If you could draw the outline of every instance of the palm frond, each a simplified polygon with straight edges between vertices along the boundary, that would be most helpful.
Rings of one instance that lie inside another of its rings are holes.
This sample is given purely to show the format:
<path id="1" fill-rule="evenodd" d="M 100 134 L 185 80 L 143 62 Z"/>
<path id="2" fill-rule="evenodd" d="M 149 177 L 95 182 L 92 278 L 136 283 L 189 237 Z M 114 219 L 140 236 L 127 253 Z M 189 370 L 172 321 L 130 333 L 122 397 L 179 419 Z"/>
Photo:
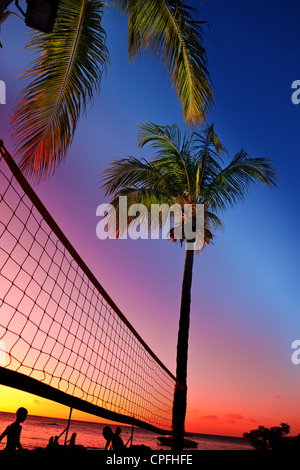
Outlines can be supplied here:
<path id="1" fill-rule="evenodd" d="M 149 212 L 152 204 L 166 204 L 170 206 L 175 203 L 179 205 L 181 221 L 188 222 L 195 232 L 196 225 L 197 204 L 204 204 L 204 237 L 205 245 L 210 244 L 214 236 L 213 231 L 217 229 L 223 229 L 222 221 L 216 212 L 227 208 L 244 199 L 250 187 L 258 182 L 271 186 L 275 186 L 276 174 L 274 167 L 267 160 L 260 158 L 250 158 L 244 150 L 239 151 L 226 166 L 220 155 L 226 151 L 215 131 L 213 126 L 209 126 L 200 133 L 182 136 L 177 126 L 159 126 L 149 122 L 139 127 L 140 132 L 138 137 L 140 148 L 149 143 L 155 152 L 150 161 L 141 160 L 131 157 L 113 162 L 102 174 L 102 184 L 101 188 L 107 195 L 111 196 L 114 207 L 119 205 L 119 196 L 127 195 L 129 204 L 141 203 L 145 205 Z M 178 235 L 174 230 L 180 225 L 177 220 L 172 220 L 173 226 L 169 231 L 170 238 L 174 241 L 186 241 L 184 234 Z M 150 222 L 149 217 L 145 217 L 148 227 Z M 192 205 L 192 212 L 188 211 Z M 186 211 L 185 204 L 189 206 Z"/>
<path id="2" fill-rule="evenodd" d="M 204 189 L 202 193 L 203 199 L 210 204 L 210 207 L 224 210 L 229 206 L 233 206 L 239 201 L 243 201 L 247 193 L 250 186 L 259 182 L 271 186 L 276 186 L 276 173 L 273 166 L 267 160 L 260 158 L 250 158 L 244 150 L 240 150 L 235 156 L 229 164 L 221 171 L 215 177 Z"/>
<path id="3" fill-rule="evenodd" d="M 202 186 L 207 184 L 207 181 L 214 179 L 215 177 L 222 170 L 221 164 L 222 160 L 221 155 L 226 152 L 226 149 L 220 140 L 214 129 L 214 124 L 205 126 L 207 127 L 201 133 L 195 132 L 193 134 L 193 150 L 196 155 L 196 159 L 197 163 L 195 171 L 196 174 L 194 191 L 196 200 L 199 202 L 199 197 L 202 191 Z"/>
<path id="4" fill-rule="evenodd" d="M 152 160 L 153 165 L 163 173 L 168 173 L 168 178 L 175 182 L 176 186 L 182 193 L 191 192 L 191 185 L 190 176 L 188 170 L 189 159 L 190 155 L 189 150 L 190 139 L 182 139 L 181 132 L 178 126 L 175 124 L 171 126 L 162 126 L 156 125 L 150 122 L 145 123 L 147 124 L 139 125 L 138 142 L 142 149 L 147 143 L 156 151 L 155 156 Z"/>
<path id="5" fill-rule="evenodd" d="M 14 135 L 18 144 L 17 156 L 20 160 L 20 166 L 27 176 L 37 181 L 52 174 L 64 158 L 73 138 L 77 123 L 80 116 L 85 110 L 88 102 L 92 103 L 94 92 L 99 93 L 101 77 L 108 61 L 108 52 L 105 44 L 106 36 L 101 24 L 102 16 L 105 4 L 98 0 L 77 0 L 70 2 L 66 0 L 61 0 L 59 5 L 58 18 L 52 33 L 44 34 L 36 32 L 32 34 L 26 47 L 34 53 L 36 57 L 22 78 L 30 81 L 20 95 L 17 103 L 13 111 L 13 127 Z"/>
<path id="6" fill-rule="evenodd" d="M 139 1 L 127 0 L 115 0 L 115 4 L 120 10 L 122 14 L 129 13 L 128 25 L 129 56 L 132 61 L 139 56 L 143 50 L 149 53 L 151 57 L 159 57 L 163 62 L 176 89 L 178 98 L 182 103 L 184 117 L 188 124 L 192 126 L 203 124 L 214 99 L 207 67 L 207 62 L 205 50 L 203 46 L 203 22 L 196 20 L 196 9 L 190 6 L 186 2 L 179 0 L 174 1 L 168 0 L 143 0 Z"/>
<path id="7" fill-rule="evenodd" d="M 180 196 L 180 188 L 176 187 L 176 183 L 166 173 L 162 171 L 153 163 L 149 163 L 145 159 L 139 160 L 131 156 L 130 157 L 113 161 L 107 168 L 100 173 L 101 187 L 104 191 L 106 196 L 112 196 L 118 192 L 128 188 L 136 187 L 135 189 L 141 188 L 156 189 L 162 193 L 168 194 L 173 198 Z"/>
<path id="8" fill-rule="evenodd" d="M 214 213 L 206 208 L 205 211 L 205 227 L 210 229 L 211 230 L 222 229 L 223 231 L 224 227 L 223 224 L 220 218 Z"/>

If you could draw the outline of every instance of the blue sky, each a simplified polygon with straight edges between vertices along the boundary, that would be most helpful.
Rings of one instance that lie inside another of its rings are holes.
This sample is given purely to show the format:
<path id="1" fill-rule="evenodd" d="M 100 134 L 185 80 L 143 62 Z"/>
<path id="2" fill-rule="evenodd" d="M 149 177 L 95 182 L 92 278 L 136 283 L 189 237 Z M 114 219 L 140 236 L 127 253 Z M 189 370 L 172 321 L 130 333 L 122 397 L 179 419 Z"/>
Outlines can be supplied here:
<path id="1" fill-rule="evenodd" d="M 196 259 L 193 282 L 189 363 L 189 396 L 188 421 L 193 430 L 239 435 L 259 424 L 276 425 L 283 421 L 293 424 L 293 431 L 300 433 L 300 417 L 297 405 L 300 382 L 300 368 L 291 363 L 291 343 L 300 337 L 299 304 L 299 164 L 300 148 L 299 137 L 300 107 L 291 103 L 292 82 L 300 78 L 298 52 L 300 4 L 295 0 L 282 2 L 251 0 L 206 0 L 200 8 L 199 2 L 192 2 L 199 9 L 199 20 L 207 20 L 210 26 L 205 41 L 209 68 L 216 100 L 208 121 L 214 122 L 216 131 L 232 156 L 243 147 L 252 157 L 263 157 L 272 160 L 279 173 L 277 190 L 259 186 L 252 189 L 245 202 L 222 216 L 226 231 L 218 232 L 214 244 Z M 52 178 L 35 188 L 49 210 L 105 288 L 134 326 L 167 366 L 174 372 L 176 340 L 184 257 L 184 250 L 166 241 L 101 241 L 96 238 L 96 207 L 105 200 L 99 189 L 98 174 L 109 161 L 129 155 L 150 157 L 149 150 L 139 151 L 136 142 L 137 124 L 149 120 L 161 125 L 177 123 L 185 131 L 180 104 L 163 67 L 144 56 L 133 65 L 129 65 L 127 55 L 126 21 L 109 7 L 104 20 L 111 63 L 103 80 L 100 96 L 81 122 L 66 161 Z M 1 107 L 1 133 L 8 148 L 13 152 L 13 143 L 9 132 L 9 113 L 21 84 L 12 78 L 21 73 L 29 57 L 21 53 L 26 29 L 17 18 L 10 18 L 2 27 L 0 37 L 4 49 L 0 51 L 0 79 L 5 80 L 8 92 L 8 105 Z"/>

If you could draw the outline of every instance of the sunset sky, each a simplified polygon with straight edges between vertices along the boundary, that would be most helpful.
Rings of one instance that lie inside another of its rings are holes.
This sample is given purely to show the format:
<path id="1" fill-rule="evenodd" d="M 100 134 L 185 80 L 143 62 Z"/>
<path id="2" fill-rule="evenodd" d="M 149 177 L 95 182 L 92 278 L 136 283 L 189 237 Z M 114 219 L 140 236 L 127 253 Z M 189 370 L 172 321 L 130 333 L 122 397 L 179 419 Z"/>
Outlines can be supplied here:
<path id="1" fill-rule="evenodd" d="M 293 341 L 300 340 L 299 237 L 300 106 L 292 103 L 292 82 L 300 78 L 299 55 L 299 22 L 300 6 L 297 0 L 274 2 L 270 0 L 205 0 L 202 5 L 196 0 L 200 20 L 207 20 L 211 28 L 206 30 L 205 44 L 216 101 L 208 120 L 215 123 L 215 130 L 232 156 L 243 147 L 252 157 L 261 157 L 271 159 L 279 174 L 277 189 L 258 186 L 252 188 L 245 202 L 221 216 L 225 227 L 224 232 L 217 232 L 214 243 L 195 259 L 193 280 L 188 379 L 188 406 L 186 426 L 187 431 L 238 436 L 260 425 L 269 427 L 285 422 L 290 423 L 292 435 L 300 433 L 299 393 L 300 389 L 300 365 L 294 365 L 291 360 Z M 103 18 L 111 64 L 103 79 L 99 98 L 81 121 L 66 161 L 50 179 L 33 188 L 86 263 L 127 318 L 159 358 L 174 374 L 182 276 L 185 252 L 183 248 L 166 240 L 99 240 L 96 236 L 96 207 L 106 201 L 99 189 L 99 173 L 111 160 L 128 156 L 151 157 L 150 151 L 137 149 L 137 125 L 149 120 L 162 125 L 178 124 L 183 131 L 187 130 L 182 118 L 182 111 L 163 66 L 145 56 L 133 65 L 129 65 L 127 54 L 126 20 L 110 7 Z M 1 26 L 0 79 L 5 81 L 7 89 L 7 105 L 0 105 L 0 136 L 12 154 L 15 146 L 10 133 L 10 113 L 22 84 L 17 78 L 30 58 L 23 50 L 27 29 L 19 19 L 12 16 Z M 14 411 L 17 406 L 26 406 L 31 414 L 68 417 L 68 408 L 0 386 L 0 411 Z M 95 419 L 76 412 L 74 418 Z"/>

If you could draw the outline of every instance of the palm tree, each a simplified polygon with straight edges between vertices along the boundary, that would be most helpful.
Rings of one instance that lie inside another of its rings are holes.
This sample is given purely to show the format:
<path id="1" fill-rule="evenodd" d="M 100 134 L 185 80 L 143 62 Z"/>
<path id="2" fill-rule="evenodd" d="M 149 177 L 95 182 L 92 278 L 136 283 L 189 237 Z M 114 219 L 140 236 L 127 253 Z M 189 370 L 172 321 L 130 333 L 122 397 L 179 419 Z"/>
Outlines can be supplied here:
<path id="1" fill-rule="evenodd" d="M 102 16 L 108 3 L 99 0 L 60 0 L 57 19 L 52 33 L 46 34 L 35 32 L 31 35 L 26 47 L 36 57 L 22 76 L 28 83 L 19 96 L 12 114 L 12 128 L 17 147 L 17 157 L 24 173 L 35 182 L 52 174 L 64 159 L 72 141 L 79 118 L 100 91 L 101 77 L 109 61 L 109 56 L 106 44 L 106 34 L 102 26 Z M 196 20 L 197 11 L 182 0 L 114 0 L 113 5 L 118 8 L 122 15 L 128 15 L 128 48 L 129 58 L 132 63 L 145 50 L 151 58 L 158 57 L 164 64 L 182 104 L 185 121 L 191 125 L 202 124 L 213 102 L 213 98 L 203 41 L 202 22 Z"/>
<path id="2" fill-rule="evenodd" d="M 250 158 L 244 150 L 240 150 L 226 165 L 223 158 L 227 153 L 216 133 L 213 124 L 206 127 L 201 133 L 195 132 L 183 136 L 177 125 L 162 127 L 149 122 L 140 126 L 138 138 L 140 148 L 148 143 L 155 152 L 151 161 L 139 160 L 131 156 L 126 158 L 114 161 L 101 175 L 101 189 L 105 191 L 105 196 L 110 197 L 113 211 L 119 206 L 119 196 L 128 196 L 128 204 L 143 203 L 150 212 L 151 204 L 179 204 L 184 210 L 184 204 L 204 204 L 204 234 L 205 246 L 211 243 L 214 230 L 223 226 L 217 212 L 233 206 L 244 198 L 250 186 L 259 182 L 270 186 L 275 185 L 275 172 L 271 164 L 261 158 Z M 174 450 L 182 449 L 187 398 L 187 371 L 192 277 L 194 256 L 194 250 L 186 249 L 182 288 L 176 364 L 176 383 L 173 406 L 173 416 Z M 176 241 L 174 227 L 170 231 L 171 240 Z M 186 244 L 193 243 L 193 240 L 186 240 Z M 128 219 L 128 224 L 133 222 L 132 217 Z M 184 243 L 184 236 L 179 241 Z"/>

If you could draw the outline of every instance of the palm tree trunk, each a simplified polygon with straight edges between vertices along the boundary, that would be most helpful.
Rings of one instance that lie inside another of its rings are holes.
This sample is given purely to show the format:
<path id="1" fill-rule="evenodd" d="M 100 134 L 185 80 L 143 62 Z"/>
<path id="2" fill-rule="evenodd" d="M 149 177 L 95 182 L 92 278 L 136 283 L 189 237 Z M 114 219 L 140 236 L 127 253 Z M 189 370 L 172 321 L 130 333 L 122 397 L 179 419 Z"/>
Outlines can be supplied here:
<path id="1" fill-rule="evenodd" d="M 179 326 L 177 348 L 176 371 L 176 380 L 173 405 L 173 451 L 181 451 L 183 447 L 184 429 L 187 401 L 187 374 L 188 346 L 190 317 L 191 291 L 194 254 L 194 250 L 186 250 L 186 253 L 182 286 L 181 304 Z"/>

